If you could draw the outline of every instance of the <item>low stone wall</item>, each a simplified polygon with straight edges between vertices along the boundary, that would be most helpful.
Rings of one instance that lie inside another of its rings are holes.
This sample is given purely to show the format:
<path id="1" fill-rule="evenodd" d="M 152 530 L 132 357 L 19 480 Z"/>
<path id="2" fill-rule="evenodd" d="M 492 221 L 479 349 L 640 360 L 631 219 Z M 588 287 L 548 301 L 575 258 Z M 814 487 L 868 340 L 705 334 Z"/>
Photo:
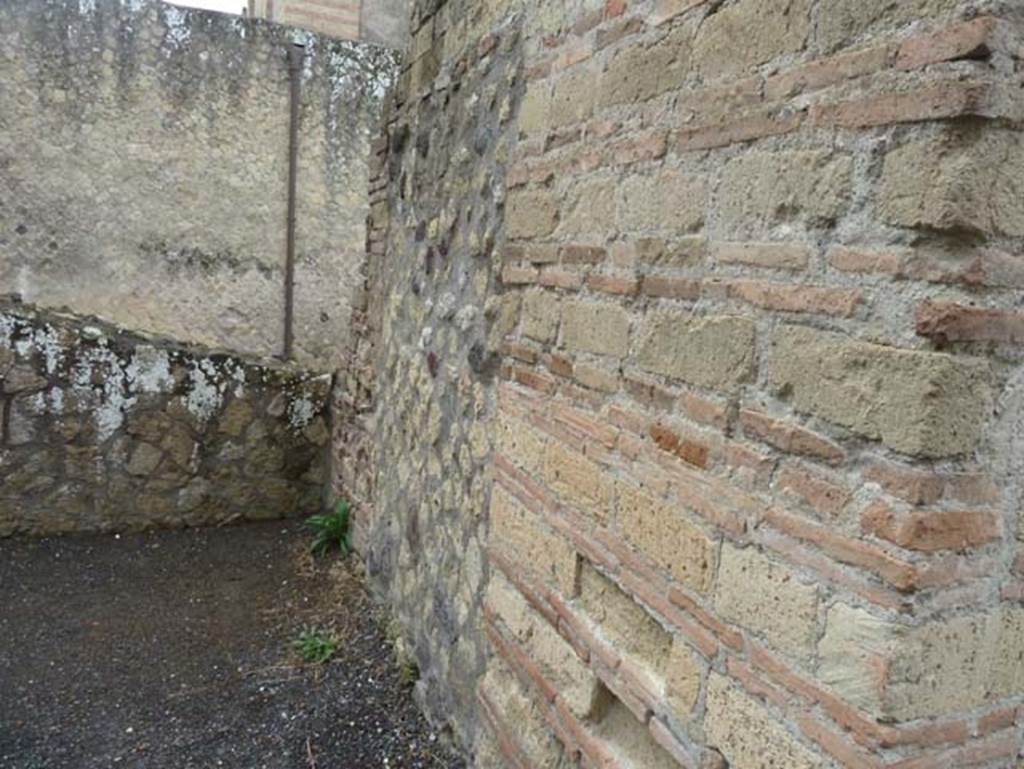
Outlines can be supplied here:
<path id="1" fill-rule="evenodd" d="M 183 348 L 165 340 L 134 335 L 100 323 L 5 302 L 0 307 L 0 537 L 17 533 L 45 534 L 223 523 L 239 520 L 269 519 L 313 512 L 321 508 L 329 429 L 325 405 L 331 378 L 209 351 Z"/>

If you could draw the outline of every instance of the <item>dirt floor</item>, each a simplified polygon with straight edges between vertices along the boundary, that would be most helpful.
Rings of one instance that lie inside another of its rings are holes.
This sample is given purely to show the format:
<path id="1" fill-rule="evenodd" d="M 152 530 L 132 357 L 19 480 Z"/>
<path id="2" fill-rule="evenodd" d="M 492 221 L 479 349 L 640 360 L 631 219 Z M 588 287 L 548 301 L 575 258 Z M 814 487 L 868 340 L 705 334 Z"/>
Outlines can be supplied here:
<path id="1" fill-rule="evenodd" d="M 361 769 L 373 767 L 461 767 L 417 712 L 374 610 L 349 566 L 334 557 L 314 563 L 308 555 L 309 533 L 298 523 L 276 523 L 218 529 L 42 540 L 0 540 L 0 766 L 4 769 L 110 769 L 118 767 L 157 769 Z M 336 658 L 322 666 L 301 664 L 292 643 L 307 625 L 325 626 L 342 641 Z"/>

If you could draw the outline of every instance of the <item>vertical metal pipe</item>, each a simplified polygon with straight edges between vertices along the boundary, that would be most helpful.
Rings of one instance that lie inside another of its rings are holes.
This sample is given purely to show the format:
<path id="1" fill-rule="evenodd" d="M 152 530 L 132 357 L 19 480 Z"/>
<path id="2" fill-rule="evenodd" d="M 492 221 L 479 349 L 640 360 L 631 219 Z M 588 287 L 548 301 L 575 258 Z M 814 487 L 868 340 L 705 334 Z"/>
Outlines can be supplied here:
<path id="1" fill-rule="evenodd" d="M 301 95 L 301 76 L 304 58 L 304 46 L 294 43 L 289 49 L 290 107 L 287 214 L 286 229 L 285 303 L 283 359 L 289 360 L 293 359 L 294 337 L 294 293 L 295 271 L 296 213 L 299 113 Z"/>

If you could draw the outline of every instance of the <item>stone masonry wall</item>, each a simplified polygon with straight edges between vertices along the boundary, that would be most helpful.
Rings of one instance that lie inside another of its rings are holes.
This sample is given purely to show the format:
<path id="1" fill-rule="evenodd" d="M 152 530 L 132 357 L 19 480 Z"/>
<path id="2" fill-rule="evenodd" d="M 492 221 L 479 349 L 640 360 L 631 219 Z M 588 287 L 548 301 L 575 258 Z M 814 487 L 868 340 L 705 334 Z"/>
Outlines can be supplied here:
<path id="1" fill-rule="evenodd" d="M 347 488 L 359 463 L 376 471 L 361 489 L 361 541 L 375 579 L 398 608 L 434 717 L 447 718 L 479 767 L 857 767 L 1020 767 L 1024 690 L 1024 311 L 1024 97 L 1024 13 L 1018 3 L 978 0 L 585 0 L 548 2 L 420 0 L 412 14 L 413 43 L 382 145 L 356 368 L 338 397 L 358 416 L 340 431 L 338 487 Z M 503 361 L 493 384 L 491 354 L 498 345 Z"/>
<path id="2" fill-rule="evenodd" d="M 262 22 L 173 6 L 150 0 L 24 0 L 0 5 L 0 293 L 20 293 L 27 302 L 99 316 L 128 328 L 265 357 L 282 351 L 288 157 L 289 79 L 286 55 L 296 31 Z M 351 300 L 363 255 L 369 135 L 379 119 L 379 96 L 390 76 L 389 56 L 371 48 L 301 33 L 309 54 L 302 78 L 297 212 L 296 355 L 300 363 L 332 371 L 348 333 Z"/>
<path id="3" fill-rule="evenodd" d="M 355 317 L 354 343 L 335 397 L 335 491 L 359 502 L 357 541 L 366 556 L 370 578 L 406 630 L 402 651 L 420 668 L 419 700 L 435 719 L 447 723 L 464 746 L 474 743 L 479 720 L 473 691 L 484 669 L 486 645 L 481 634 L 481 602 L 487 577 L 485 547 L 491 446 L 490 421 L 494 414 L 499 341 L 511 318 L 498 294 L 496 245 L 500 235 L 505 169 L 514 139 L 514 116 L 523 88 L 519 27 L 511 20 L 483 42 L 452 34 L 444 68 L 439 57 L 425 65 L 417 49 L 389 110 L 385 137 L 374 145 L 365 303 Z M 485 7 L 470 3 L 437 16 L 415 15 L 417 24 L 491 22 Z"/>
<path id="4" fill-rule="evenodd" d="M 224 353 L 185 348 L 158 338 L 138 336 L 93 320 L 7 302 L 0 309 L 0 536 L 95 531 L 126 531 L 158 526 L 209 525 L 244 520 L 265 520 L 320 511 L 327 464 L 329 431 L 327 405 L 331 377 L 247 360 Z"/>

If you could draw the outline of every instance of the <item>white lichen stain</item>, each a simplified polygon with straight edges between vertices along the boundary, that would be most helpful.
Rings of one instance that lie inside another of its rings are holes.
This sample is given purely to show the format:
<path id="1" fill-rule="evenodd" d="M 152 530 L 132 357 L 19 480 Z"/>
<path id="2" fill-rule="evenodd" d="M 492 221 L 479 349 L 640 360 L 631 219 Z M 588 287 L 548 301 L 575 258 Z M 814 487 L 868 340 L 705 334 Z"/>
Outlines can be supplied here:
<path id="1" fill-rule="evenodd" d="M 218 384 L 216 367 L 208 359 L 199 361 L 190 368 L 189 373 L 190 386 L 188 394 L 183 397 L 187 410 L 202 422 L 207 422 L 222 406 L 225 387 L 225 382 Z"/>
<path id="2" fill-rule="evenodd" d="M 304 395 L 295 398 L 291 400 L 288 406 L 287 414 L 290 427 L 296 430 L 302 429 L 310 423 L 316 415 L 316 405 Z"/>
<path id="3" fill-rule="evenodd" d="M 192 31 L 189 21 L 189 11 L 171 5 L 163 6 L 164 16 L 167 26 L 167 34 L 166 38 L 173 46 L 180 49 L 186 46 L 190 40 Z"/>
<path id="4" fill-rule="evenodd" d="M 150 347 L 140 347 L 136 351 L 126 370 L 126 377 L 128 382 L 134 389 L 144 393 L 160 393 L 169 391 L 174 385 L 174 378 L 170 369 L 170 361 L 166 352 Z"/>

